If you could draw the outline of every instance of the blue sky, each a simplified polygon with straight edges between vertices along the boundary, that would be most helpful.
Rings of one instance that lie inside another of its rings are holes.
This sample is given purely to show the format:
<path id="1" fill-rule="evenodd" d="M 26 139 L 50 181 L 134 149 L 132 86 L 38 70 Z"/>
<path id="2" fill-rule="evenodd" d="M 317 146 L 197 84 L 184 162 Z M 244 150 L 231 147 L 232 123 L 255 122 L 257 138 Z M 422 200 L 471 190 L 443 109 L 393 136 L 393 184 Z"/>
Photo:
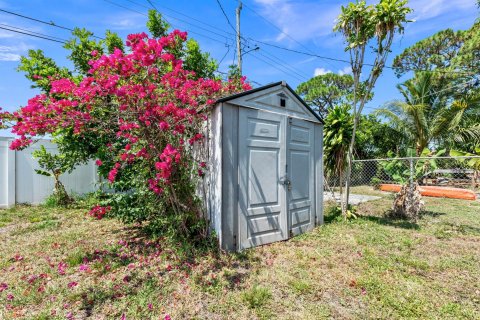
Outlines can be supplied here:
<path id="1" fill-rule="evenodd" d="M 242 32 L 251 49 L 258 43 L 260 50 L 244 54 L 244 74 L 256 83 L 265 84 L 284 79 L 294 88 L 314 75 L 326 72 L 350 72 L 347 63 L 324 60 L 274 48 L 255 41 L 260 41 L 296 50 L 313 52 L 324 56 L 347 59 L 341 37 L 331 32 L 334 21 L 340 10 L 340 6 L 349 1 L 267 0 L 245 0 L 242 12 Z M 0 0 L 0 8 L 68 27 L 85 27 L 101 37 L 107 29 L 117 32 L 124 38 L 127 34 L 145 31 L 146 13 L 149 7 L 148 0 L 47 0 Z M 199 41 L 203 50 L 210 52 L 212 56 L 222 62 L 219 69 L 225 72 L 234 59 L 235 47 L 231 29 L 216 0 L 151 0 L 157 9 L 162 12 L 175 28 L 189 31 L 189 35 Z M 61 65 L 72 66 L 65 57 L 67 52 L 61 44 L 14 33 L 0 29 L 0 107 L 10 112 L 23 105 L 36 93 L 22 74 L 15 71 L 20 55 L 25 55 L 28 49 L 41 49 Z M 393 57 L 415 42 L 446 28 L 465 29 L 471 26 L 478 15 L 475 0 L 410 0 L 410 6 L 416 11 L 409 17 L 416 21 L 409 24 L 403 36 L 397 37 L 388 64 L 392 61 Z M 64 39 L 70 38 L 68 31 L 0 12 L 0 26 L 13 26 Z M 367 112 L 398 96 L 395 85 L 405 79 L 397 79 L 391 70 L 386 69 L 375 87 L 375 97 L 367 106 Z M 235 25 L 235 14 L 236 0 L 220 0 L 231 23 Z M 368 55 L 367 62 L 374 59 Z"/>

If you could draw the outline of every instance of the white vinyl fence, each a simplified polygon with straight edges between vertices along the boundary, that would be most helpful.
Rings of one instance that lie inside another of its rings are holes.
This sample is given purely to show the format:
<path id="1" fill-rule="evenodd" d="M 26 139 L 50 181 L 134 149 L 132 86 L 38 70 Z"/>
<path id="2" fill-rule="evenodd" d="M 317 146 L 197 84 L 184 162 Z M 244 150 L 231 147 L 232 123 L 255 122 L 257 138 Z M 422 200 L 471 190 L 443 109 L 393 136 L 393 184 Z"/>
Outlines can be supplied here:
<path id="1" fill-rule="evenodd" d="M 47 140 L 43 140 L 39 141 L 27 149 L 20 151 L 15 151 L 8 149 L 12 138 L 0 137 L 0 208 L 8 208 L 16 204 L 27 203 L 36 205 L 42 203 L 48 196 L 52 194 L 54 183 L 53 178 L 40 175 L 34 171 L 39 168 L 37 160 L 33 158 L 32 152 L 37 149 L 43 144 L 50 153 L 55 153 L 57 148 L 54 144 Z M 93 161 L 85 165 L 79 166 L 70 174 L 63 174 L 60 179 L 65 186 L 66 190 L 71 194 L 84 194 L 90 192 L 95 191 L 98 180 L 98 176 L 95 165 Z"/>

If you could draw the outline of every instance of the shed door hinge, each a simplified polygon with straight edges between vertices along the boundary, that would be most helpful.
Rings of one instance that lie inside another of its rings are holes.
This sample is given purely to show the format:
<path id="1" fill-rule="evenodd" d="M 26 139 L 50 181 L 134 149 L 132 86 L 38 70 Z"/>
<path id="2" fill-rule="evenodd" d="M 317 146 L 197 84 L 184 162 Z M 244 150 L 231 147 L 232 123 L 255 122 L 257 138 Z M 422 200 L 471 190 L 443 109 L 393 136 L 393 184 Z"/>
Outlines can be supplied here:
<path id="1" fill-rule="evenodd" d="M 237 236 L 235 235 L 233 235 L 233 243 L 234 249 L 237 249 Z"/>

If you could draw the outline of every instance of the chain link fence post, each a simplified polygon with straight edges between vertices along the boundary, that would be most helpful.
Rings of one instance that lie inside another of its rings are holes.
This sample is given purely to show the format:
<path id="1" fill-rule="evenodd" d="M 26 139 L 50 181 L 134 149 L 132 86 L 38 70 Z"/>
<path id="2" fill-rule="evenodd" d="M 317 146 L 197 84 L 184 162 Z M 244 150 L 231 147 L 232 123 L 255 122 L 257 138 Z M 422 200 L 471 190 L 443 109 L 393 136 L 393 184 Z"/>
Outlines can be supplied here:
<path id="1" fill-rule="evenodd" d="M 413 157 L 410 157 L 409 159 L 410 175 L 409 184 L 410 194 L 413 195 L 414 185 L 414 170 Z"/>

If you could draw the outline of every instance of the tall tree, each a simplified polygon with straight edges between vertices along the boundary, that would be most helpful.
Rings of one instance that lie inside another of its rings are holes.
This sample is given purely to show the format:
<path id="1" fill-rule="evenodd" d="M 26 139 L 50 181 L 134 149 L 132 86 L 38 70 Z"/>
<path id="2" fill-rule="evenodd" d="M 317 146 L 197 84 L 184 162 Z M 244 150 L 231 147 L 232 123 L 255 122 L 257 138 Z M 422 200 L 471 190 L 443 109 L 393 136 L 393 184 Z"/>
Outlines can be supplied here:
<path id="1" fill-rule="evenodd" d="M 334 31 L 341 33 L 347 46 L 345 50 L 349 52 L 354 82 L 354 94 L 352 111 L 354 116 L 354 124 L 351 142 L 349 147 L 345 197 L 342 203 L 342 211 L 346 217 L 348 207 L 352 164 L 356 133 L 363 109 L 368 97 L 372 91 L 378 78 L 382 72 L 394 38 L 396 34 L 403 33 L 405 24 L 409 21 L 406 16 L 412 11 L 407 5 L 407 0 L 381 0 L 377 5 L 367 5 L 365 1 L 350 2 L 347 6 L 342 6 L 342 11 L 337 20 Z M 364 69 L 365 52 L 367 47 L 371 47 L 375 60 L 369 72 Z M 367 74 L 365 94 L 359 94 L 361 83 L 360 78 L 361 74 Z"/>
<path id="2" fill-rule="evenodd" d="M 443 30 L 429 37 L 418 42 L 406 49 L 394 59 L 393 66 L 398 77 L 413 71 L 418 72 L 421 70 L 432 74 L 432 85 L 437 91 L 441 90 L 442 96 L 448 98 L 454 94 L 466 94 L 464 84 L 473 83 L 480 77 L 480 33 L 480 21 L 477 20 L 470 29 L 457 31 L 450 29 Z"/>
<path id="3" fill-rule="evenodd" d="M 418 157 L 425 148 L 443 148 L 452 149 L 459 145 L 470 144 L 477 145 L 480 141 L 480 96 L 466 95 L 452 101 L 446 101 L 440 98 L 432 88 L 432 75 L 427 73 L 420 73 L 416 77 L 396 86 L 404 97 L 404 101 L 396 100 L 388 103 L 385 108 L 379 109 L 375 114 L 385 117 L 389 122 L 392 128 L 408 138 L 411 146 L 415 148 Z"/>
<path id="4" fill-rule="evenodd" d="M 351 101 L 353 93 L 353 77 L 350 75 L 340 75 L 333 73 L 327 73 L 325 74 L 316 76 L 309 80 L 300 84 L 297 89 L 297 93 L 323 117 L 327 115 L 329 110 L 333 109 L 334 107 Z"/>

